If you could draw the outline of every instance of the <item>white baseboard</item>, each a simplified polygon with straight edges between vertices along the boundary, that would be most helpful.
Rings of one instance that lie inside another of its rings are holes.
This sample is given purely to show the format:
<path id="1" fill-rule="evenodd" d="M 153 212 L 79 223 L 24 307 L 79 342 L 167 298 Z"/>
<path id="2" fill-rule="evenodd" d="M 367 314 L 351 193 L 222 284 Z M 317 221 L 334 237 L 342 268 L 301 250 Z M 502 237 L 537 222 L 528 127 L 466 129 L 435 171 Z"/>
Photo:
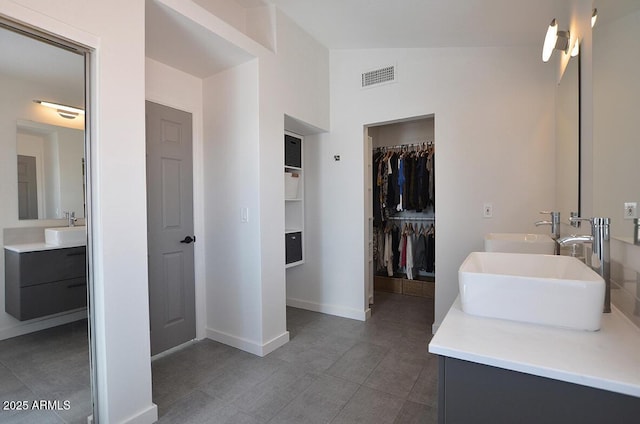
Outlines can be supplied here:
<path id="1" fill-rule="evenodd" d="M 3 340 L 27 334 L 46 329 L 88 318 L 87 317 L 87 309 L 85 308 L 78 311 L 67 313 L 50 318 L 46 318 L 38 320 L 33 320 L 26 323 L 21 323 L 14 327 L 6 328 L 0 330 L 0 340 Z"/>
<path id="2" fill-rule="evenodd" d="M 158 410 L 156 404 L 152 403 L 148 408 L 136 415 L 122 422 L 124 423 L 129 424 L 150 424 L 156 422 L 158 419 Z"/>
<path id="3" fill-rule="evenodd" d="M 323 304 L 292 298 L 287 298 L 286 303 L 289 306 L 332 315 L 363 321 L 367 321 L 367 313 L 370 317 L 370 312 L 358 310 L 341 306 L 327 304 Z"/>
<path id="4" fill-rule="evenodd" d="M 239 349 L 261 357 L 265 356 L 285 344 L 289 341 L 289 332 L 287 331 L 273 339 L 263 344 L 236 336 L 210 328 L 206 328 L 207 338 Z"/>

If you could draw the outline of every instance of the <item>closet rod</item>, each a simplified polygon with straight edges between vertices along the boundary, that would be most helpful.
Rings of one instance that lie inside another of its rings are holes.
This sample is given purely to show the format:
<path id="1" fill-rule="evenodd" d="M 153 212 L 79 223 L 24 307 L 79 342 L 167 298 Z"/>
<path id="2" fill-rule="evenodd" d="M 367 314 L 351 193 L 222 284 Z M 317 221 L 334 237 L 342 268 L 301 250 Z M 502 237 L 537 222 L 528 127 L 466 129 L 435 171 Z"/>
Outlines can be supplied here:
<path id="1" fill-rule="evenodd" d="M 425 146 L 429 147 L 434 145 L 434 141 L 425 141 L 425 142 L 406 144 L 391 146 L 380 146 L 375 148 L 378 149 L 395 149 L 406 148 L 421 147 Z"/>
<path id="2" fill-rule="evenodd" d="M 392 216 L 387 218 L 389 220 L 396 220 L 415 221 L 435 221 L 435 217 L 398 217 Z"/>

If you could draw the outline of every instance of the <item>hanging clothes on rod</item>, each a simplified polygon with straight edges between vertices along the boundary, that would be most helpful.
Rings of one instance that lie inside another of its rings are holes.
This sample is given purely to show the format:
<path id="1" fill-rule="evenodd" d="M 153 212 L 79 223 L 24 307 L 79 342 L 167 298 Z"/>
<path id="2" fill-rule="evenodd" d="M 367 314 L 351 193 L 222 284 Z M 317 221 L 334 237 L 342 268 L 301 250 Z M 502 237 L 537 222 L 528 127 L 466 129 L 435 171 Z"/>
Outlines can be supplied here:
<path id="1" fill-rule="evenodd" d="M 374 182 L 374 223 L 379 224 L 385 221 L 396 212 L 411 210 L 419 212 L 426 210 L 435 210 L 435 152 L 433 142 L 408 145 L 403 145 L 379 148 L 375 150 L 373 157 Z"/>
<path id="2" fill-rule="evenodd" d="M 375 257 L 376 273 L 385 272 L 389 277 L 399 274 L 405 274 L 407 279 L 411 280 L 420 275 L 431 274 L 435 272 L 435 217 L 392 217 L 384 226 L 375 228 L 378 233 L 376 237 L 383 244 L 378 246 L 377 252 L 382 252 L 382 261 Z M 395 221 L 404 221 L 397 225 Z"/>

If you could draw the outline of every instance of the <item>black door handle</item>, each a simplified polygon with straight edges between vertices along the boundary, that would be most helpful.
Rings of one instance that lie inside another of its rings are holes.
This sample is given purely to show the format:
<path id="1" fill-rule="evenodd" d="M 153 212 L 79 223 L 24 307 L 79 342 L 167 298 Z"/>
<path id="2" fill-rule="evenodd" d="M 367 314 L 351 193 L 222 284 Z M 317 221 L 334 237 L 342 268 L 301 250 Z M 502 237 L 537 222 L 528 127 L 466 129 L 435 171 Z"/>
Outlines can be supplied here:
<path id="1" fill-rule="evenodd" d="M 194 235 L 193 238 L 191 236 L 187 236 L 182 240 L 179 242 L 182 243 L 188 244 L 196 241 L 196 237 Z"/>

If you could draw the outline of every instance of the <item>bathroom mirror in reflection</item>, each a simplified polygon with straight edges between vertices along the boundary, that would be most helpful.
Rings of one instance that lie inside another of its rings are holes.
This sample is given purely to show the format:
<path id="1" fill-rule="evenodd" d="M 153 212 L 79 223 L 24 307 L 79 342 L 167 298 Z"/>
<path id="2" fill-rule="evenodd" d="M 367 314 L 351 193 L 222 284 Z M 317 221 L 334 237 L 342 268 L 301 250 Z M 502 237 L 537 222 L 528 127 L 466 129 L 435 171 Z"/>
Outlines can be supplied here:
<path id="1" fill-rule="evenodd" d="M 624 202 L 640 202 L 640 167 L 638 163 L 640 156 L 640 143 L 638 139 L 638 122 L 640 106 L 640 54 L 640 2 L 616 0 L 593 5 L 598 7 L 598 20 L 593 30 L 593 109 L 594 114 L 593 125 L 594 138 L 593 157 L 593 206 L 594 216 L 611 217 L 611 236 L 629 238 L 633 235 L 632 220 L 624 219 Z"/>
<path id="2" fill-rule="evenodd" d="M 579 114 L 579 57 L 574 57 L 569 60 L 561 80 L 556 89 L 556 102 L 555 131 L 557 143 L 556 148 L 556 155 L 557 159 L 556 166 L 556 204 L 563 223 L 569 217 L 571 212 L 580 212 L 579 189 Z"/>
<path id="3" fill-rule="evenodd" d="M 17 124 L 16 135 L 18 210 L 19 219 L 55 219 L 64 218 L 64 211 L 74 211 L 77 218 L 83 218 L 85 206 L 84 187 L 84 131 L 76 129 L 29 121 L 19 120 Z"/>

